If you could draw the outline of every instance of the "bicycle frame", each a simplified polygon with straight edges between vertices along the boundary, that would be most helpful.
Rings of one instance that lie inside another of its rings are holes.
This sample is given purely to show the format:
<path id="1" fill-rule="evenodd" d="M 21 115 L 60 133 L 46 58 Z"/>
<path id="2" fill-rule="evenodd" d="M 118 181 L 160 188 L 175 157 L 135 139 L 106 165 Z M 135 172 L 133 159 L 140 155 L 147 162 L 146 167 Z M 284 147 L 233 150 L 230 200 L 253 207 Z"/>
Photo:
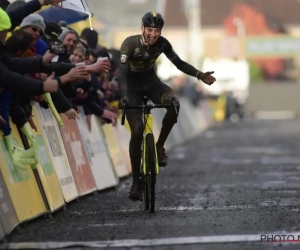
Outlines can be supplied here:
<path id="1" fill-rule="evenodd" d="M 143 111 L 144 129 L 142 145 L 142 165 L 143 173 L 146 177 L 146 163 L 146 139 L 148 134 L 152 134 L 155 142 L 155 138 L 153 132 L 153 116 L 151 112 L 152 109 L 157 108 L 163 108 L 174 107 L 176 114 L 175 123 L 177 122 L 177 118 L 178 112 L 176 107 L 175 98 L 172 98 L 172 100 L 171 104 L 147 104 L 149 98 L 145 97 L 144 97 L 143 101 L 143 105 L 128 106 L 126 102 L 122 103 L 124 104 L 124 108 L 122 110 L 122 115 L 121 124 L 124 125 L 125 119 L 125 110 L 128 109 L 142 109 Z M 160 170 L 159 169 L 157 153 L 156 144 L 154 146 L 155 152 L 155 156 L 156 174 L 159 174 Z"/>
<path id="2" fill-rule="evenodd" d="M 148 134 L 153 134 L 154 140 L 155 138 L 155 137 L 153 133 L 153 116 L 150 109 L 145 108 L 143 111 L 144 127 L 143 143 L 142 158 L 142 166 L 144 177 L 147 173 L 146 172 L 147 167 L 145 166 L 147 165 L 146 158 L 146 138 Z M 158 162 L 156 145 L 154 145 L 155 153 L 155 165 L 156 173 L 158 176 L 159 172 L 159 169 Z"/>

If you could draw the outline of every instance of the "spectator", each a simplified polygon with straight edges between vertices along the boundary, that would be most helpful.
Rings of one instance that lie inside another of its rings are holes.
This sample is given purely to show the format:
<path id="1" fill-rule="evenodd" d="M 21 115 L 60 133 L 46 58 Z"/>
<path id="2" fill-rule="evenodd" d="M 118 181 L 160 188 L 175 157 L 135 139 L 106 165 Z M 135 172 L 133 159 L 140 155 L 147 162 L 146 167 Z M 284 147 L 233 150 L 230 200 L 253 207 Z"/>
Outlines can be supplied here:
<path id="1" fill-rule="evenodd" d="M 41 94 L 45 92 L 57 92 L 58 88 L 58 80 L 52 76 L 43 81 L 45 82 L 27 78 L 15 73 L 16 72 L 21 73 L 31 73 L 35 71 L 43 71 L 44 65 L 48 64 L 52 58 L 49 54 L 41 58 L 28 59 L 10 58 L 5 50 L 5 39 L 9 30 L 11 26 L 10 19 L 6 12 L 0 9 L 0 87 L 9 89 L 13 91 L 20 92 L 27 94 L 36 95 Z M 16 71 L 14 72 L 10 71 L 11 70 Z"/>
<path id="2" fill-rule="evenodd" d="M 79 37 L 77 33 L 73 30 L 65 29 L 67 28 L 63 28 L 62 27 L 63 31 L 59 37 L 59 40 L 67 47 L 67 51 L 66 55 L 62 56 L 59 56 L 58 62 L 70 62 L 70 58 L 72 58 L 72 56 L 79 42 Z M 85 111 L 89 110 L 90 111 L 85 114 L 97 113 L 97 116 L 106 119 L 108 119 L 108 121 L 115 121 L 116 115 L 110 111 L 102 108 L 105 108 L 98 105 L 96 107 L 94 102 L 87 102 L 93 104 L 92 109 L 91 107 L 87 108 L 85 104 Z M 72 99 L 75 109 L 75 103 L 73 99 L 75 94 L 75 92 L 71 85 L 67 86 L 64 86 L 62 89 L 64 93 L 70 100 Z M 99 61 L 92 65 L 87 65 L 93 67 L 93 65 L 101 64 L 106 62 L 105 60 L 103 61 Z M 93 82 L 96 81 L 95 75 L 91 74 L 91 78 Z M 93 91 L 95 90 L 93 87 Z M 94 98 L 93 100 L 90 101 L 94 101 Z M 105 67 L 104 70 L 106 70 Z M 82 102 L 79 103 L 82 104 Z M 108 69 L 111 67 L 107 68 Z"/>
<path id="3" fill-rule="evenodd" d="M 70 62 L 74 64 L 76 64 L 84 61 L 85 59 L 85 55 L 86 51 L 84 47 L 80 44 L 78 44 L 73 53 L 70 57 Z"/>
<path id="4" fill-rule="evenodd" d="M 22 170 L 26 169 L 25 164 L 34 164 L 34 160 L 33 156 L 37 156 L 37 147 L 25 151 L 24 148 L 14 143 L 11 133 L 11 129 L 9 119 L 9 108 L 11 104 L 12 100 L 12 92 L 7 89 L 3 89 L 0 94 L 0 115 L 2 119 L 0 123 L 0 128 L 3 133 L 3 137 L 9 154 L 11 159 L 14 166 Z M 32 37 L 23 32 L 19 30 L 15 32 L 10 38 L 6 47 L 10 47 L 11 44 L 14 44 L 16 49 L 14 51 L 7 49 L 12 56 L 19 56 L 23 54 L 30 46 L 32 41 Z M 23 36 L 21 43 L 19 38 Z"/>
<path id="5" fill-rule="evenodd" d="M 62 31 L 61 27 L 57 24 L 52 22 L 46 22 L 45 36 L 44 38 L 45 40 L 48 44 L 50 46 L 57 42 L 59 42 L 58 36 L 62 33 Z"/>
<path id="6" fill-rule="evenodd" d="M 91 28 L 86 28 L 82 31 L 81 36 L 87 43 L 90 48 L 96 53 L 101 49 L 101 47 L 98 43 L 98 33 L 94 30 L 89 29 Z"/>

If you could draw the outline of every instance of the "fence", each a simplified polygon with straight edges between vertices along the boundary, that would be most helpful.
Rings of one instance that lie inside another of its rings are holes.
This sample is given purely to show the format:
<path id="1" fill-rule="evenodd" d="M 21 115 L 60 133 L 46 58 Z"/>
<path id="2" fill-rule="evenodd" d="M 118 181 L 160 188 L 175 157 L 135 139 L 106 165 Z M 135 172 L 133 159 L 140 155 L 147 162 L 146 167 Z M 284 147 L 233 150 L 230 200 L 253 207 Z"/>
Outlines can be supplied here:
<path id="1" fill-rule="evenodd" d="M 64 207 L 71 201 L 87 194 L 117 186 L 122 178 L 131 174 L 128 150 L 130 135 L 128 126 L 121 126 L 120 123 L 114 127 L 109 124 L 102 125 L 100 120 L 92 115 L 91 122 L 91 130 L 89 130 L 85 117 L 81 111 L 79 120 L 68 120 L 63 114 L 61 117 L 65 126 L 60 128 L 49 110 L 41 108 L 38 104 L 33 104 L 33 110 L 34 120 L 37 127 L 37 132 L 33 132 L 39 148 L 39 162 L 34 170 L 29 165 L 25 171 L 16 168 L 11 161 L 2 136 L 0 138 L 0 240 L 5 238 L 19 224 L 45 214 L 50 215 L 55 211 Z M 166 149 L 168 150 L 193 138 L 198 135 L 212 123 L 214 117 L 211 110 L 204 102 L 195 108 L 187 99 L 180 99 L 181 106 L 178 121 L 170 134 L 166 143 Z M 161 122 L 166 110 L 153 110 L 154 118 L 154 133 L 157 138 L 161 126 Z M 17 128 L 11 123 L 13 136 L 16 143 L 26 146 L 26 141 Z"/>

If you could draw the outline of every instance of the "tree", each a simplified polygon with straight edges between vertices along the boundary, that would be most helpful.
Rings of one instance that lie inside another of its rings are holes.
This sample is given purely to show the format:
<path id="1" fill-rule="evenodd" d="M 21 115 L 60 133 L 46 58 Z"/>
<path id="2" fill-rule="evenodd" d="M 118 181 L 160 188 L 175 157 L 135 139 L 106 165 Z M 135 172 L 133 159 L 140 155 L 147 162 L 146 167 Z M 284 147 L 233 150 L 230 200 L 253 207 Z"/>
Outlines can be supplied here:
<path id="1" fill-rule="evenodd" d="M 242 22 L 245 34 L 245 35 L 249 36 L 254 35 L 258 35 L 269 36 L 276 35 L 276 33 L 272 31 L 269 27 L 264 14 L 258 11 L 250 6 L 246 4 L 239 4 L 234 6 L 229 16 L 225 19 L 223 24 L 225 33 L 228 36 L 236 36 L 238 33 L 238 28 L 234 21 L 238 17 Z M 275 79 L 283 71 L 284 65 L 282 60 L 278 58 L 256 58 L 252 61 L 261 67 L 264 74 L 266 78 L 271 79 Z"/>

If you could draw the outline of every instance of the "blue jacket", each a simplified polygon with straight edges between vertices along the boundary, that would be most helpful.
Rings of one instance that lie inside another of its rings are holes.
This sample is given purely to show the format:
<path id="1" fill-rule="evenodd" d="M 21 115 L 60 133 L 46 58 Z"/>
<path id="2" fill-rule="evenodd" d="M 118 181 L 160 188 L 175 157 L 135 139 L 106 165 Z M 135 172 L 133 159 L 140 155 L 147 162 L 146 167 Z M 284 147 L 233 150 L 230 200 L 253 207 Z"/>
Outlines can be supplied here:
<path id="1" fill-rule="evenodd" d="M 35 46 L 34 47 L 36 51 L 37 54 L 43 56 L 46 52 L 48 50 L 48 46 L 46 42 L 40 38 L 37 42 Z"/>

